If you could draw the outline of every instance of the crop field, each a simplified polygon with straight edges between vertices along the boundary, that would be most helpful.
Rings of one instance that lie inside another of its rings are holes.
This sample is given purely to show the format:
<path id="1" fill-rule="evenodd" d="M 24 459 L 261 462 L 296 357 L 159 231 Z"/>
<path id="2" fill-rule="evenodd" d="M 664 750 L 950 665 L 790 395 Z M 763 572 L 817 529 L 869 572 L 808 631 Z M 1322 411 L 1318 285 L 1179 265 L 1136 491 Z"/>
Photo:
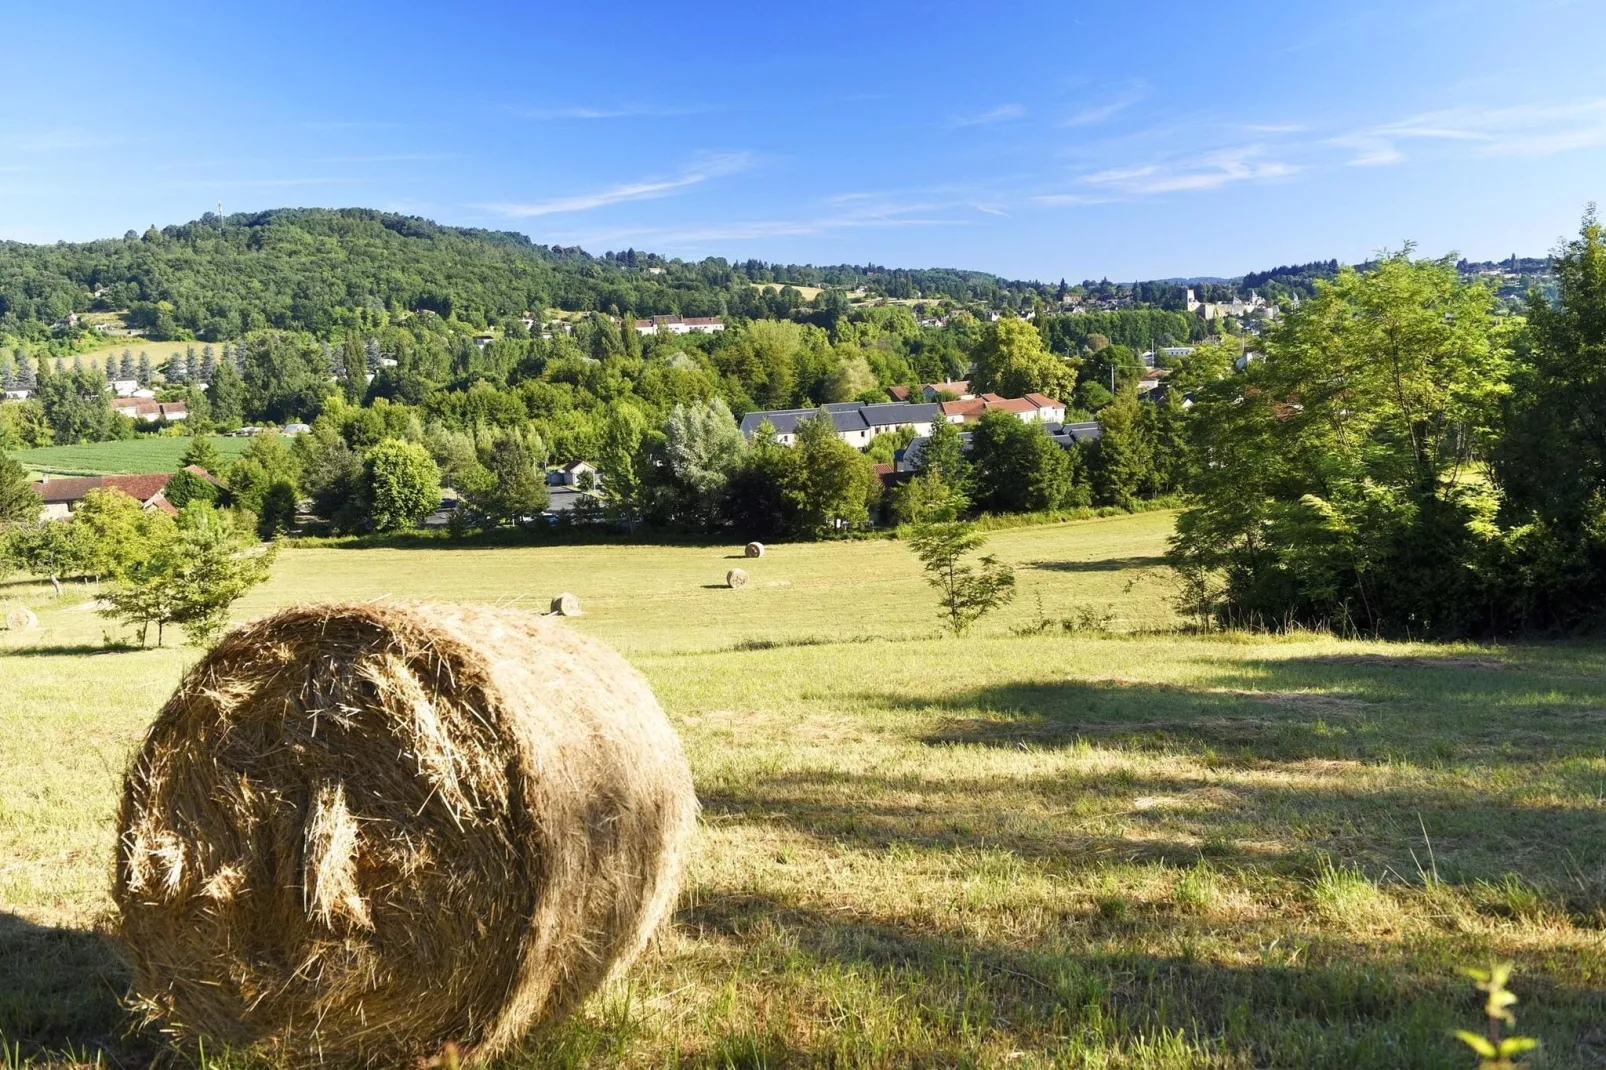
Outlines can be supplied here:
<path id="1" fill-rule="evenodd" d="M 646 673 L 687 744 L 703 809 L 701 835 L 673 926 L 630 973 L 508 1063 L 518 1067 L 1471 1067 L 1451 1029 L 1481 1029 L 1481 1004 L 1461 968 L 1513 960 L 1518 1031 L 1542 1040 L 1535 1067 L 1597 1067 L 1606 1061 L 1606 646 L 1580 644 L 1473 646 L 1186 634 L 1172 611 L 1173 583 L 1160 561 L 1171 518 L 1161 513 L 996 532 L 987 548 L 1018 567 L 1020 597 L 961 641 L 939 634 L 934 599 L 906 546 L 890 541 L 773 546 L 738 592 L 720 583 L 739 547 L 607 545 L 489 549 L 288 548 L 270 580 L 236 608 L 240 620 L 310 599 L 424 598 L 544 606 L 554 593 L 573 591 L 586 610 L 572 625 L 613 644 Z M 0 637 L 0 1027 L 11 1063 L 145 1065 L 158 1053 L 152 1038 L 127 1035 L 116 997 L 127 981 L 110 943 L 109 865 L 118 780 L 144 729 L 196 650 L 114 651 L 83 587 L 54 603 L 47 585 L 11 580 L 0 596 L 38 609 L 40 629 Z M 245 1065 L 239 1057 L 208 1051 L 210 1065 Z"/>
<path id="2" fill-rule="evenodd" d="M 134 474 L 171 472 L 176 470 L 191 441 L 189 437 L 167 437 L 163 436 L 87 444 L 47 447 L 17 451 L 11 454 L 33 472 L 64 476 L 110 474 Z M 215 436 L 211 441 L 224 461 L 231 460 L 242 454 L 249 445 L 249 439 Z"/>
<path id="3" fill-rule="evenodd" d="M 92 363 L 104 371 L 104 361 L 108 355 L 119 359 L 126 349 L 136 361 L 142 351 L 147 355 L 153 367 L 159 369 L 175 355 L 182 355 L 192 347 L 198 355 L 206 343 L 198 342 L 152 341 L 137 337 L 108 337 L 105 343 L 85 350 L 76 356 L 86 364 Z M 62 359 L 69 367 L 75 357 L 69 356 Z"/>

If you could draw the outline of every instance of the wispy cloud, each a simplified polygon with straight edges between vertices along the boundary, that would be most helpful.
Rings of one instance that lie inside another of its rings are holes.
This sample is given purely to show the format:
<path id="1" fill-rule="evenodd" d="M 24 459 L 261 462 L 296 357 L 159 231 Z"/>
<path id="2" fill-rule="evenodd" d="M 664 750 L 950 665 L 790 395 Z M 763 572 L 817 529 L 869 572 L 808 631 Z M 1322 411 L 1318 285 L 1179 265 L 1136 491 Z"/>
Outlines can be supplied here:
<path id="1" fill-rule="evenodd" d="M 512 218 L 527 218 L 587 211 L 620 203 L 669 197 L 713 179 L 743 171 L 752 166 L 753 156 L 744 152 L 709 156 L 676 175 L 618 184 L 581 194 L 530 203 L 489 203 L 475 206 Z"/>
<path id="2" fill-rule="evenodd" d="M 1264 146 L 1254 145 L 1218 151 L 1201 156 L 1196 163 L 1156 164 L 1103 171 L 1086 176 L 1083 181 L 1087 184 L 1130 196 L 1149 196 L 1169 193 L 1213 190 L 1233 183 L 1268 180 L 1286 177 L 1302 169 L 1297 165 L 1261 158 L 1265 152 Z"/>
<path id="3" fill-rule="evenodd" d="M 1074 127 L 1094 125 L 1105 122 L 1143 100 L 1148 95 L 1148 87 L 1146 83 L 1136 82 L 1120 93 L 1102 101 L 1086 104 L 1064 119 L 1060 125 L 1068 127 Z"/>
<path id="4" fill-rule="evenodd" d="M 953 117 L 948 124 L 957 128 L 998 124 L 1021 118 L 1025 115 L 1027 110 L 1023 105 L 1016 103 L 1007 103 L 982 111 Z"/>
<path id="5" fill-rule="evenodd" d="M 1606 98 L 1590 98 L 1573 101 L 1529 104 L 1489 108 L 1463 107 L 1434 111 L 1331 138 L 1328 144 L 1352 150 L 1351 166 L 1381 166 L 1399 163 L 1406 158 L 1405 145 L 1414 142 L 1445 142 L 1462 144 L 1473 156 L 1489 157 L 1504 156 L 1540 157 L 1584 149 L 1606 147 Z"/>

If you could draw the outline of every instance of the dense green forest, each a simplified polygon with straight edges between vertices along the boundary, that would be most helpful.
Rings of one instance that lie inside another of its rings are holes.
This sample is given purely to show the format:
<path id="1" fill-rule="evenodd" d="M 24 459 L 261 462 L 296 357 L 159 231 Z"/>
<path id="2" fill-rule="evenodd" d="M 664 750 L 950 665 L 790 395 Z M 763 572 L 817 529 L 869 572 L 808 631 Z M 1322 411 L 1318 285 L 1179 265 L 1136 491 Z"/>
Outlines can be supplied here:
<path id="1" fill-rule="evenodd" d="M 376 329 L 421 309 L 480 328 L 499 325 L 546 308 L 618 314 L 765 317 L 784 316 L 803 303 L 797 292 L 753 283 L 858 290 L 893 298 L 925 297 L 1009 308 L 1052 293 L 1047 285 L 1007 281 L 986 273 L 951 270 L 895 270 L 874 266 L 813 267 L 711 259 L 690 263 L 632 250 L 592 255 L 583 250 L 535 244 L 522 234 L 441 226 L 427 220 L 361 209 L 296 209 L 217 217 L 81 244 L 32 245 L 0 242 L 0 334 L 35 342 L 79 336 L 63 323 L 71 313 L 126 310 L 129 324 L 153 340 L 186 339 L 219 342 L 267 328 L 308 332 L 322 338 Z"/>

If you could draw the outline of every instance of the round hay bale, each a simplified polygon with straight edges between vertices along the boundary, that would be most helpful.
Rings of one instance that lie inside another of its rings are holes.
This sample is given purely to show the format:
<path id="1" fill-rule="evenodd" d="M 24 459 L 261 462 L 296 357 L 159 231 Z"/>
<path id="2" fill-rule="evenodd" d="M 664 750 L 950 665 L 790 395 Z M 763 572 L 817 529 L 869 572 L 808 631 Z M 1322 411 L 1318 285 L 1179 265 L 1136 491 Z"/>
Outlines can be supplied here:
<path id="1" fill-rule="evenodd" d="M 762 558 L 765 553 L 765 548 L 762 543 L 754 541 L 746 544 L 745 551 L 745 556 L 749 558 Z"/>
<path id="2" fill-rule="evenodd" d="M 565 592 L 552 599 L 549 611 L 554 615 L 566 617 L 577 617 L 582 615 L 580 600 L 573 594 Z"/>
<path id="3" fill-rule="evenodd" d="M 611 650 L 545 616 L 507 609 L 367 603 L 302 607 L 254 623 L 229 635 L 189 673 L 158 716 L 123 787 L 113 891 L 141 1005 L 173 1035 L 265 1050 L 294 1065 L 315 1062 L 402 1065 L 456 1044 L 476 1062 L 505 1050 L 532 1027 L 557 1019 L 635 957 L 672 908 L 696 819 L 694 787 L 679 741 L 642 676 Z"/>
<path id="4" fill-rule="evenodd" d="M 11 631 L 27 631 L 36 629 L 39 623 L 36 614 L 26 607 L 19 606 L 9 609 L 5 617 L 7 629 Z"/>
<path id="5" fill-rule="evenodd" d="M 732 568 L 727 572 L 726 579 L 727 586 L 733 589 L 739 589 L 743 587 L 747 584 L 749 577 L 745 570 L 738 568 Z"/>

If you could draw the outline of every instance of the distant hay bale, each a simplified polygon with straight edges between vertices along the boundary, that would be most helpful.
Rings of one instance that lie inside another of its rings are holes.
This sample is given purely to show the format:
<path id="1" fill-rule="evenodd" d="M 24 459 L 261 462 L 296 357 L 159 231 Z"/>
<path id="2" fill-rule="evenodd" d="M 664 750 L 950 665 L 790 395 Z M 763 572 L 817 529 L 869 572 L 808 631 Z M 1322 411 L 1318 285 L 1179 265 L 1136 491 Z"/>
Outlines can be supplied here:
<path id="1" fill-rule="evenodd" d="M 7 629 L 11 631 L 27 631 L 36 629 L 39 623 L 36 614 L 26 607 L 17 606 L 8 610 L 5 618 Z"/>
<path id="2" fill-rule="evenodd" d="M 506 609 L 368 603 L 298 607 L 231 633 L 187 675 L 154 723 L 124 785 L 113 890 L 142 1008 L 176 1038 L 255 1047 L 286 1061 L 400 1065 L 437 1054 L 450 1041 L 478 1062 L 505 1050 L 532 1027 L 555 1020 L 633 960 L 672 909 L 696 817 L 696 799 L 681 744 L 642 676 L 611 650 L 546 616 Z"/>
<path id="3" fill-rule="evenodd" d="M 754 541 L 746 544 L 745 551 L 745 556 L 749 558 L 760 558 L 764 556 L 765 552 L 765 548 L 762 543 Z"/>
<path id="4" fill-rule="evenodd" d="M 742 568 L 732 568 L 727 572 L 726 579 L 727 586 L 733 589 L 739 589 L 745 586 L 748 581 L 748 574 Z"/>
<path id="5" fill-rule="evenodd" d="M 553 598 L 550 607 L 550 612 L 554 615 L 565 617 L 578 617 L 582 614 L 580 601 L 576 595 L 565 592 Z"/>

